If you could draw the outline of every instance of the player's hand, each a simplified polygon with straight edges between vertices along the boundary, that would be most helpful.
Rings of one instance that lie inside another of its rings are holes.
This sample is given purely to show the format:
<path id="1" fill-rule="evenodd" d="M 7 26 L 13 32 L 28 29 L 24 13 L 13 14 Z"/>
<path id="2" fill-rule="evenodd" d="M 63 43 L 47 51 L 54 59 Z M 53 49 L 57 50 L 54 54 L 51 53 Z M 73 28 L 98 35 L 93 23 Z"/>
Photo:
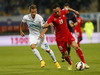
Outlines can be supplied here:
<path id="1" fill-rule="evenodd" d="M 68 24 L 72 27 L 74 27 L 74 25 L 72 24 Z"/>
<path id="2" fill-rule="evenodd" d="M 40 34 L 38 39 L 43 38 L 43 35 Z"/>
<path id="3" fill-rule="evenodd" d="M 22 32 L 20 33 L 23 38 L 24 36 L 26 35 Z"/>

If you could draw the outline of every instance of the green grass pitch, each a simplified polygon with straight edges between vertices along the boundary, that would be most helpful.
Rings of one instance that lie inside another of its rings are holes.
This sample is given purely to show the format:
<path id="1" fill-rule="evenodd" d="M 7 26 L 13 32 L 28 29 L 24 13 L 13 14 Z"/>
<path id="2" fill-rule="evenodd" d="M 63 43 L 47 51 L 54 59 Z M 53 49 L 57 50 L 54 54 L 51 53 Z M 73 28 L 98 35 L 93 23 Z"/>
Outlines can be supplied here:
<path id="1" fill-rule="evenodd" d="M 79 60 L 80 62 L 80 60 L 77 55 L 75 51 L 75 49 L 74 51 L 72 47 L 71 54 L 71 58 L 73 62 L 73 69 L 74 70 L 70 71 L 69 72 L 67 68 L 68 64 L 67 62 L 61 62 L 61 55 L 56 45 L 50 45 L 50 47 L 53 51 L 55 55 L 57 60 L 61 66 L 63 68 L 59 69 L 56 69 L 56 68 L 53 62 L 47 53 L 39 47 L 37 48 L 39 51 L 42 57 L 46 63 L 46 66 L 44 68 L 40 68 L 40 63 L 39 61 L 32 52 L 31 48 L 28 46 L 22 46 L 0 47 L 0 75 L 100 75 L 100 44 L 81 44 L 81 48 L 83 52 L 85 59 L 86 63 L 90 66 L 90 69 L 86 69 L 82 71 L 76 71 L 75 66 L 75 65 Z"/>

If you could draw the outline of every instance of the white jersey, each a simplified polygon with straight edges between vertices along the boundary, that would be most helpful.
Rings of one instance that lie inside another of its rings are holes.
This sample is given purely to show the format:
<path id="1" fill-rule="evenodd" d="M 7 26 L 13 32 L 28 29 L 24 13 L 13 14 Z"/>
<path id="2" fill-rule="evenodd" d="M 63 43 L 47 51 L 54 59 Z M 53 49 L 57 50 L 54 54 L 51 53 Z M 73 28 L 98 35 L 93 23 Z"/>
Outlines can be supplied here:
<path id="1" fill-rule="evenodd" d="M 42 28 L 42 27 L 44 23 L 44 21 L 42 17 L 38 14 L 36 14 L 34 20 L 31 16 L 31 14 L 27 14 L 29 15 L 25 15 L 22 20 L 22 22 L 26 23 L 24 22 L 26 22 L 28 26 L 29 32 L 31 35 L 39 36 L 41 33 L 43 29 Z"/>

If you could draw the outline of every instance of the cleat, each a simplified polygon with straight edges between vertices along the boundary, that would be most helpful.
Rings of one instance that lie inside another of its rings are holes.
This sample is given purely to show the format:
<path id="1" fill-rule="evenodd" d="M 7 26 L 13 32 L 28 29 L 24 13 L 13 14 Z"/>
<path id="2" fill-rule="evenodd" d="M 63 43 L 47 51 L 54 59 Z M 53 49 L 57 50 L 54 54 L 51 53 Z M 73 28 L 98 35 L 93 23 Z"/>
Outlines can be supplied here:
<path id="1" fill-rule="evenodd" d="M 61 67 L 58 62 L 56 62 L 54 63 L 57 69 L 60 69 Z"/>
<path id="2" fill-rule="evenodd" d="M 41 68 L 45 67 L 45 62 L 43 60 L 39 63 L 41 63 Z"/>
<path id="3" fill-rule="evenodd" d="M 68 65 L 68 70 L 72 70 L 72 65 Z"/>
<path id="4" fill-rule="evenodd" d="M 65 59 L 62 59 L 62 62 L 65 62 Z"/>
<path id="5" fill-rule="evenodd" d="M 68 66 L 68 70 L 72 70 L 72 63 L 71 66 L 69 63 Z"/>
<path id="6" fill-rule="evenodd" d="M 89 67 L 86 63 L 85 65 L 85 69 L 89 69 L 90 67 L 90 65 Z"/>

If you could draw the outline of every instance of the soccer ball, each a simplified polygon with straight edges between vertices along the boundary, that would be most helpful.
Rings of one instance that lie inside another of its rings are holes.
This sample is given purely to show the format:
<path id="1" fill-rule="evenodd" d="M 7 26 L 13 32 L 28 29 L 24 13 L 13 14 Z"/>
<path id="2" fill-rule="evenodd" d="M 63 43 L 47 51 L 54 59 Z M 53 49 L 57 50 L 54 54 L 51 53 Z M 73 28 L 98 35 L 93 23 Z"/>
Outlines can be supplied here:
<path id="1" fill-rule="evenodd" d="M 80 71 L 85 69 L 85 64 L 84 63 L 80 61 L 81 62 L 77 62 L 76 65 L 76 70 L 79 70 Z"/>

